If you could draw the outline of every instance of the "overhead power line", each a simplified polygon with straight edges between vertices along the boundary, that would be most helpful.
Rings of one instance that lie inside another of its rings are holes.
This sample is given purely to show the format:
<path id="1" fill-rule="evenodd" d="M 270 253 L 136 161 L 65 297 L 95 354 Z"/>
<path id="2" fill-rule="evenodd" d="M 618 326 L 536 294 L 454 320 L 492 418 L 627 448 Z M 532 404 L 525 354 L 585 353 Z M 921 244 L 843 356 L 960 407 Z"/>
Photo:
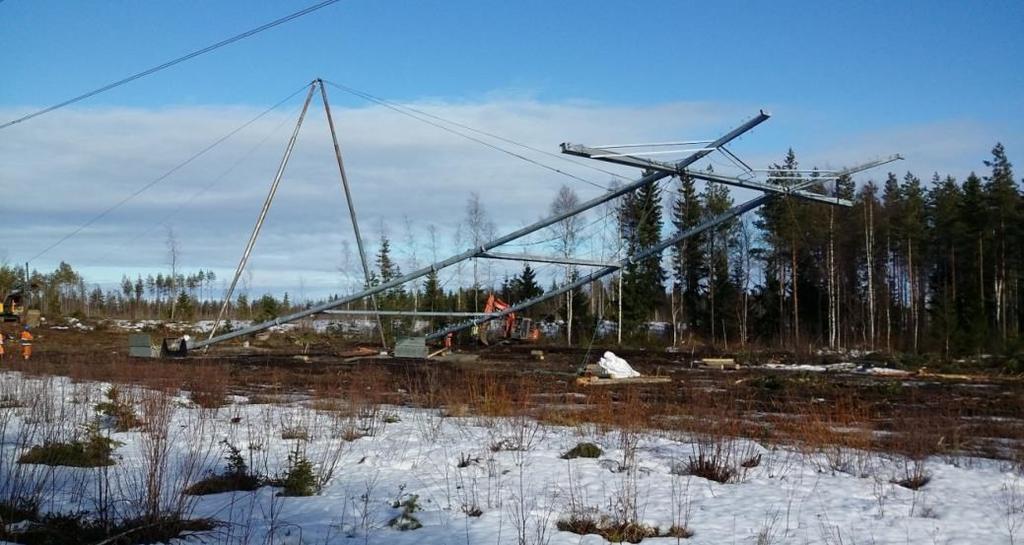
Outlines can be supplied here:
<path id="1" fill-rule="evenodd" d="M 295 91 L 285 98 L 229 132 L 215 140 L 183 161 L 177 164 L 159 176 L 147 183 L 119 201 L 100 212 L 87 221 L 47 247 L 28 260 L 30 262 L 34 261 L 78 234 L 113 211 L 129 202 L 224 142 L 287 102 L 301 92 L 309 88 L 308 84 Z"/>
<path id="2" fill-rule="evenodd" d="M 604 190 L 609 188 L 591 180 L 581 177 L 525 156 L 492 143 L 464 133 L 442 124 L 446 123 L 469 131 L 536 152 L 588 168 L 594 168 L 546 151 L 491 133 L 470 127 L 454 121 L 407 106 L 397 104 L 351 87 L 330 81 L 324 79 L 324 82 L 338 89 L 382 106 L 442 130 L 553 172 Z M 596 169 L 607 174 L 624 179 L 621 175 L 602 169 Z"/>
<path id="3" fill-rule="evenodd" d="M 171 227 L 170 220 L 204 194 L 221 182 L 238 167 L 247 162 L 255 152 L 270 140 L 287 123 L 292 120 L 292 116 L 284 115 L 278 124 L 259 141 L 242 155 L 229 167 L 193 194 L 186 200 L 179 203 L 175 208 L 144 230 L 140 231 L 124 245 L 112 249 L 97 261 L 106 262 L 117 253 L 123 251 L 125 247 L 131 247 L 138 241 L 152 233 L 161 226 Z M 295 108 L 296 115 L 299 108 Z"/>
<path id="4" fill-rule="evenodd" d="M 0 129 L 6 128 L 89 98 L 165 69 L 244 39 L 308 14 L 335 3 L 341 0 L 325 0 L 319 3 L 239 34 L 153 67 L 56 104 L 10 121 L 0 124 Z"/>

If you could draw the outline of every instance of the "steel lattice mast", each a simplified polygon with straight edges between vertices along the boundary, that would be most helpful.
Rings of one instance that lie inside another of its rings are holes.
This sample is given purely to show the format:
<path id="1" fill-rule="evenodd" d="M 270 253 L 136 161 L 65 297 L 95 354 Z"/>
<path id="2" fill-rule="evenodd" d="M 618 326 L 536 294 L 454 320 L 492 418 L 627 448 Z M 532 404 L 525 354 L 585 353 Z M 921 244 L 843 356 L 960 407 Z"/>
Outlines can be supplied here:
<path id="1" fill-rule="evenodd" d="M 257 333 L 278 325 L 303 319 L 394 288 L 442 269 L 473 258 L 482 256 L 491 250 L 568 218 L 579 214 L 626 194 L 673 175 L 673 173 L 663 170 L 652 170 L 637 180 L 585 202 L 570 210 L 546 218 L 470 249 L 397 278 L 366 289 L 358 293 L 316 305 L 307 309 L 196 342 L 185 349 L 197 349 L 232 339 Z M 770 115 L 760 110 L 754 117 L 673 165 L 677 169 L 684 169 L 737 138 L 768 119 Z"/>

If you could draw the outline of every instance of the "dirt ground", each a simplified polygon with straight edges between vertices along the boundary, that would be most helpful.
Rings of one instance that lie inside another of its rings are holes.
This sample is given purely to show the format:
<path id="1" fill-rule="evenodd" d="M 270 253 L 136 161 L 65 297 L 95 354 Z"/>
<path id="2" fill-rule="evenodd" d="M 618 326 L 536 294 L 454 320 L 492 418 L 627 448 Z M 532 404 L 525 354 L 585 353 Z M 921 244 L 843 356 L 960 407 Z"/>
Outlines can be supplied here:
<path id="1" fill-rule="evenodd" d="M 209 394 L 214 400 L 231 394 L 264 399 L 360 399 L 374 402 L 439 407 L 451 412 L 468 411 L 484 414 L 527 413 L 558 424 L 573 425 L 580 422 L 638 425 L 691 432 L 740 435 L 819 448 L 834 445 L 895 451 L 912 456 L 970 454 L 1021 463 L 1024 459 L 1024 381 L 990 376 L 941 378 L 932 376 L 889 377 L 847 373 L 800 372 L 749 367 L 734 372 L 694 368 L 690 355 L 640 350 L 614 350 L 643 374 L 670 377 L 669 382 L 658 384 L 583 386 L 574 381 L 582 364 L 595 362 L 605 349 L 501 344 L 459 352 L 453 360 L 406 360 L 377 356 L 378 347 L 321 336 L 277 334 L 244 348 L 242 341 L 177 360 L 128 358 L 128 333 L 108 330 L 89 331 L 37 329 L 34 357 L 26 363 L 18 360 L 11 342 L 2 367 L 32 373 L 69 375 L 77 379 L 140 383 L 151 387 L 174 388 Z M 530 354 L 532 350 L 543 350 L 543 361 Z"/>

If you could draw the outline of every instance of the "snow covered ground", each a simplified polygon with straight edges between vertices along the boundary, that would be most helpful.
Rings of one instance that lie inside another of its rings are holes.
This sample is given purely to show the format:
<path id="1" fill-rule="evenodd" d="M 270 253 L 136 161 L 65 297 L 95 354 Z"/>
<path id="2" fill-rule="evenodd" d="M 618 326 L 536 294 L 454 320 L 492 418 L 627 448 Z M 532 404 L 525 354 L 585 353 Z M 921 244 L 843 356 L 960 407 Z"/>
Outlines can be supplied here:
<path id="1" fill-rule="evenodd" d="M 142 419 L 151 422 L 148 431 L 104 432 L 123 444 L 116 449 L 117 465 L 107 469 L 52 468 L 12 463 L 28 445 L 79 435 L 109 385 L 73 382 L 62 378 L 29 378 L 9 371 L 0 375 L 0 499 L 7 500 L 18 482 L 39 481 L 44 511 L 94 511 L 103 506 L 128 515 L 144 498 L 153 453 L 164 447 L 168 456 L 160 478 L 162 506 L 174 505 L 180 489 L 205 473 L 224 471 L 225 441 L 239 448 L 252 469 L 270 476 L 284 472 L 291 452 L 301 451 L 327 480 L 320 494 L 309 497 L 279 497 L 275 488 L 189 498 L 192 516 L 213 518 L 226 522 L 213 533 L 181 541 L 214 543 L 533 544 L 598 544 L 604 538 L 559 531 L 555 523 L 573 513 L 625 517 L 662 529 L 685 524 L 694 534 L 686 544 L 774 543 L 882 544 L 931 543 L 1009 544 L 1024 537 L 1024 477 L 1009 463 L 981 459 L 928 459 L 924 466 L 930 481 L 916 492 L 890 482 L 904 477 L 907 463 L 899 457 L 851 451 L 841 453 L 846 467 L 834 470 L 836 454 L 740 441 L 722 442 L 735 463 L 760 456 L 758 466 L 741 471 L 736 483 L 722 484 L 678 473 L 699 446 L 693 437 L 679 433 L 607 429 L 594 425 L 567 427 L 542 425 L 529 418 L 445 417 L 440 411 L 301 399 L 285 404 L 250 404 L 242 397 L 225 407 L 204 410 L 191 404 L 185 391 L 165 399 L 161 394 L 127 388 Z M 388 525 L 402 510 L 393 506 L 414 496 L 421 528 L 402 532 Z M 560 459 L 561 454 L 583 441 L 597 443 L 605 452 L 598 458 Z M 646 538 L 643 543 L 674 543 L 677 537 Z"/>

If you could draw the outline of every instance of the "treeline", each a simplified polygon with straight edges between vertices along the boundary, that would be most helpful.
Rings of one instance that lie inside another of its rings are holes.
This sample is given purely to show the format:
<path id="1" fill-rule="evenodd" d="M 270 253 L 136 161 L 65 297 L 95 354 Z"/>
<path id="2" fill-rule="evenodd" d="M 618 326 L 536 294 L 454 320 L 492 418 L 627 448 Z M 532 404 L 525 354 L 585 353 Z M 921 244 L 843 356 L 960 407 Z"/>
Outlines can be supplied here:
<path id="1" fill-rule="evenodd" d="M 131 277 L 123 276 L 118 289 L 105 291 L 97 285 L 88 286 L 85 278 L 68 263 L 62 261 L 55 270 L 48 273 L 34 270 L 28 275 L 27 286 L 25 270 L 4 264 L 0 265 L 0 294 L 6 294 L 13 289 L 29 290 L 30 305 L 41 310 L 45 316 L 141 318 L 170 318 L 175 313 L 175 318 L 187 319 L 208 314 L 219 303 L 214 297 L 216 274 L 212 271 L 201 270 L 185 274 L 162 274 Z"/>
<path id="2" fill-rule="evenodd" d="M 933 352 L 951 356 L 1018 349 L 1022 322 L 1021 264 L 1024 251 L 1024 201 L 1003 146 L 997 143 L 982 175 L 973 173 L 963 180 L 933 174 L 927 184 L 910 171 L 901 177 L 890 173 L 881 184 L 871 181 L 858 188 L 847 178 L 815 184 L 815 170 L 801 171 L 792 149 L 781 163 L 772 166 L 774 183 L 793 186 L 808 183 L 814 191 L 853 200 L 853 208 L 839 208 L 782 196 L 768 202 L 748 219 L 738 219 L 680 243 L 664 261 L 655 258 L 628 267 L 624 274 L 623 316 L 634 329 L 651 319 L 671 320 L 677 338 L 740 346 L 751 343 L 802 350 L 812 347 L 857 347 L 914 353 Z M 727 187 L 710 183 L 699 192 L 691 179 L 676 180 L 668 219 L 676 229 L 686 229 L 727 210 L 734 204 Z M 662 226 L 662 194 L 653 185 L 626 198 L 619 211 L 621 235 L 633 250 L 656 242 Z"/>
<path id="3" fill-rule="evenodd" d="M 123 276 L 118 289 L 104 290 L 96 284 L 90 287 L 83 276 L 68 263 L 62 261 L 55 270 L 48 273 L 34 270 L 28 275 L 29 305 L 49 317 L 181 320 L 185 321 L 217 318 L 223 303 L 224 285 L 217 284 L 218 278 L 214 271 L 202 269 L 189 273 Z M 383 310 L 458 311 L 469 312 L 480 310 L 490 290 L 480 287 L 446 287 L 435 271 L 413 287 L 400 286 L 377 295 L 378 307 Z M 339 297 L 318 300 L 294 302 L 286 291 L 280 298 L 267 293 L 251 299 L 248 293 L 239 294 L 228 306 L 225 318 L 233 320 L 268 320 Z M 544 293 L 536 281 L 536 272 L 527 264 L 520 275 L 506 281 L 498 294 L 506 300 L 516 301 Z M 401 276 L 400 267 L 392 257 L 389 238 L 382 235 L 369 285 L 377 285 Z M 0 263 L 0 295 L 5 295 L 13 289 L 25 289 L 25 270 Z M 373 308 L 367 298 L 343 308 L 367 310 Z M 439 318 L 431 321 L 437 326 L 451 321 Z"/>
<path id="4" fill-rule="evenodd" d="M 29 305 L 40 310 L 47 317 L 181 320 L 185 321 L 216 318 L 223 304 L 222 288 L 214 271 L 201 269 L 191 273 L 136 275 L 134 279 L 124 274 L 117 289 L 104 290 L 97 285 L 89 286 L 84 277 L 68 263 L 62 261 L 55 270 L 48 273 L 34 270 L 28 275 Z M 247 294 L 240 294 L 230 306 L 226 318 L 235 320 L 270 319 L 300 308 L 292 303 L 286 292 L 281 299 L 267 293 L 251 300 Z M 25 270 L 4 264 L 0 268 L 0 295 L 5 295 L 13 289 L 26 290 Z"/>

